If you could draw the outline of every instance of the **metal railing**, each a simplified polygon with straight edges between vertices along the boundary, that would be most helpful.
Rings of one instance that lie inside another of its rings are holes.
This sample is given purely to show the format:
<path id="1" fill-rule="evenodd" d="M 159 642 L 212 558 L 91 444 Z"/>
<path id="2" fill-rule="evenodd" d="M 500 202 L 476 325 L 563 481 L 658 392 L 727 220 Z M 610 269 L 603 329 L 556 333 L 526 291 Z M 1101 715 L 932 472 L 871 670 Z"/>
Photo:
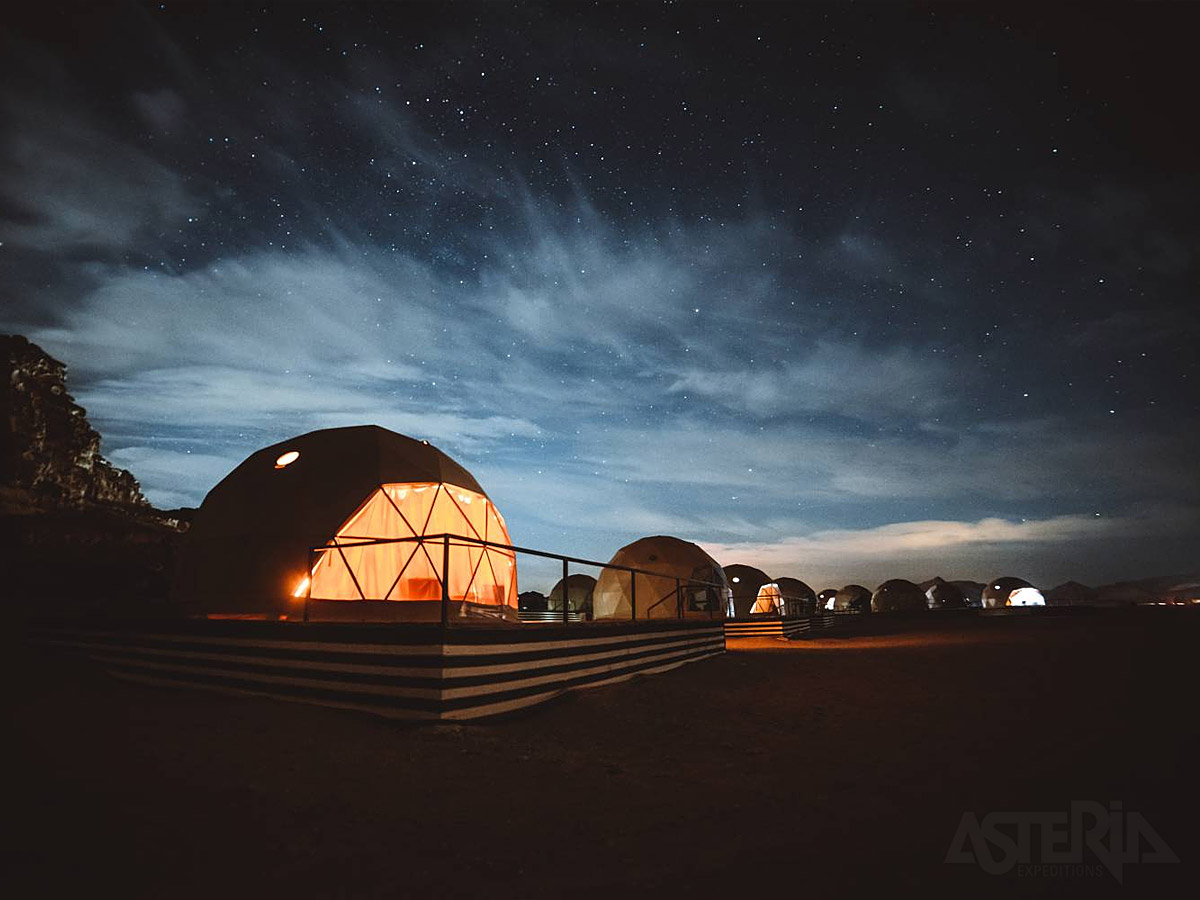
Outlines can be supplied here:
<path id="1" fill-rule="evenodd" d="M 562 566 L 562 611 L 561 624 L 579 624 L 578 614 L 573 617 L 569 599 L 569 580 L 571 564 L 596 568 L 618 570 L 629 574 L 630 621 L 638 620 L 637 575 L 674 581 L 675 587 L 647 607 L 643 618 L 648 619 L 651 611 L 671 599 L 676 600 L 676 618 L 685 619 L 684 588 L 701 587 L 715 592 L 715 596 L 709 597 L 707 610 L 709 619 L 725 618 L 728 586 L 720 583 L 680 577 L 671 574 L 609 562 L 603 562 L 456 534 L 442 533 L 429 535 L 395 538 L 358 538 L 309 548 L 308 582 L 305 589 L 304 622 L 310 621 L 310 604 L 315 598 L 311 595 L 317 555 L 334 551 L 338 552 L 362 600 L 383 599 L 366 597 L 350 563 L 341 550 L 403 543 L 440 544 L 442 551 L 442 566 L 438 580 L 440 584 L 440 620 L 443 628 L 450 626 L 449 606 L 453 601 L 450 595 L 449 578 L 451 548 L 472 546 L 503 551 L 515 555 L 523 554 L 543 559 L 560 561 Z M 402 575 L 401 571 L 392 586 L 394 590 Z"/>

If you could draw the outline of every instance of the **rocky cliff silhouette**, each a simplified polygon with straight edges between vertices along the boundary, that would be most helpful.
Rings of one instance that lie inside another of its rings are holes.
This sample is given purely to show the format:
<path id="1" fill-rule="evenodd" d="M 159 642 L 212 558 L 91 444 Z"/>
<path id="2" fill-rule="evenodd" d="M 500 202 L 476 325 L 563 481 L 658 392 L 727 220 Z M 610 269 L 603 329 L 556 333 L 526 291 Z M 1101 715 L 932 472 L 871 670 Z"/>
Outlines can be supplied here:
<path id="1" fill-rule="evenodd" d="M 163 512 L 148 504 L 132 474 L 109 463 L 100 453 L 101 438 L 66 388 L 67 367 L 21 335 L 0 335 L 0 365 L 4 366 L 0 395 L 0 557 L 5 575 L 6 595 L 23 611 L 34 613 L 97 611 L 121 613 L 165 601 L 175 547 L 187 521 L 187 511 Z"/>

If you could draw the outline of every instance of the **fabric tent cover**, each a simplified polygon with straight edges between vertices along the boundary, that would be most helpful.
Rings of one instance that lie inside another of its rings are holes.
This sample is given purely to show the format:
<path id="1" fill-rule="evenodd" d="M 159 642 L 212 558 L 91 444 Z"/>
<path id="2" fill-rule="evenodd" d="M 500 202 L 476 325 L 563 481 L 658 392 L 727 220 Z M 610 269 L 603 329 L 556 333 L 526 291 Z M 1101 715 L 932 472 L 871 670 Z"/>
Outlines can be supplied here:
<path id="1" fill-rule="evenodd" d="M 1045 598 L 1039 590 L 1033 587 L 1026 587 L 1024 588 L 1018 588 L 1010 593 L 1007 605 L 1016 607 L 1023 606 L 1046 606 Z"/>
<path id="2" fill-rule="evenodd" d="M 777 583 L 767 583 L 760 588 L 754 603 L 750 611 L 751 614 L 783 614 L 782 594 Z"/>
<path id="3" fill-rule="evenodd" d="M 730 594 L 723 568 L 697 545 L 674 537 L 658 535 L 640 539 L 618 550 L 609 562 L 662 574 L 635 574 L 637 619 L 678 617 L 676 597 L 676 578 L 681 581 L 683 617 L 688 618 L 724 617 Z M 605 567 L 598 578 L 593 595 L 593 619 L 630 620 L 632 616 L 630 573 Z"/>
<path id="4" fill-rule="evenodd" d="M 440 601 L 444 549 L 441 540 L 428 543 L 418 541 L 363 545 L 363 541 L 444 534 L 459 535 L 505 544 L 511 543 L 503 518 L 486 496 L 456 485 L 433 483 L 382 484 L 342 526 L 328 544 L 335 549 L 319 552 L 311 580 L 311 598 L 325 600 Z M 517 607 L 515 553 L 452 540 L 450 556 L 449 596 L 452 601 Z M 304 596 L 298 588 L 293 595 Z"/>
<path id="5" fill-rule="evenodd" d="M 360 537 L 391 538 L 446 532 L 511 544 L 502 516 L 470 473 L 434 446 L 373 425 L 313 431 L 254 452 L 211 490 L 200 507 L 181 551 L 171 598 L 187 612 L 205 614 L 294 615 L 300 610 L 312 547 L 332 547 L 317 554 L 311 595 L 336 600 L 426 600 L 437 606 L 432 584 L 441 578 L 441 544 L 391 543 L 374 548 L 346 547 Z M 456 546 L 451 549 L 450 594 L 459 603 L 516 607 L 516 565 L 510 552 Z M 386 603 L 379 607 L 398 607 L 404 604 Z"/>

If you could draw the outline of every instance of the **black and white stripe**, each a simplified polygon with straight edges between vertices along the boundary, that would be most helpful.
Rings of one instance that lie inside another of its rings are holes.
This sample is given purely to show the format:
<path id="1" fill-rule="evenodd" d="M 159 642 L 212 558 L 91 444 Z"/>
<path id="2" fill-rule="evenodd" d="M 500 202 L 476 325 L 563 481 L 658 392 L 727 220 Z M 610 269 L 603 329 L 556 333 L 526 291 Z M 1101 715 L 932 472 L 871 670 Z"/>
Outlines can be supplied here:
<path id="1" fill-rule="evenodd" d="M 744 620 L 725 620 L 725 635 L 727 640 L 735 640 L 741 638 L 754 638 L 771 637 L 783 639 L 791 639 L 833 626 L 836 620 L 832 613 L 820 613 L 812 616 L 792 618 L 766 617 Z"/>
<path id="2" fill-rule="evenodd" d="M 44 627 L 34 630 L 33 639 L 42 644 L 83 652 L 120 677 L 144 682 L 256 694 L 307 703 L 364 710 L 391 717 L 410 719 L 469 719 L 506 712 L 548 700 L 570 689 L 594 686 L 669 669 L 725 651 L 721 622 L 683 622 L 497 629 L 469 628 L 445 630 L 425 625 L 352 625 L 192 620 L 185 622 L 128 625 L 108 628 Z"/>

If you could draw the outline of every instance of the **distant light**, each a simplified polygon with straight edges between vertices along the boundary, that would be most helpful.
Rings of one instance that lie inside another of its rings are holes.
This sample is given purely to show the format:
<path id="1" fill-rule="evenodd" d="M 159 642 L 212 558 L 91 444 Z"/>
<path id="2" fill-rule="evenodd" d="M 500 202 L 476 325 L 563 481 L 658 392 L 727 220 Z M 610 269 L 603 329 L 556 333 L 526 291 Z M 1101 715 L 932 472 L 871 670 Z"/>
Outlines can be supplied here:
<path id="1" fill-rule="evenodd" d="M 732 577 L 732 582 L 735 583 L 739 583 L 741 578 L 737 576 L 733 576 L 735 577 Z"/>
<path id="2" fill-rule="evenodd" d="M 296 461 L 300 455 L 298 451 L 288 451 L 278 457 L 275 463 L 275 469 L 282 469 Z"/>

